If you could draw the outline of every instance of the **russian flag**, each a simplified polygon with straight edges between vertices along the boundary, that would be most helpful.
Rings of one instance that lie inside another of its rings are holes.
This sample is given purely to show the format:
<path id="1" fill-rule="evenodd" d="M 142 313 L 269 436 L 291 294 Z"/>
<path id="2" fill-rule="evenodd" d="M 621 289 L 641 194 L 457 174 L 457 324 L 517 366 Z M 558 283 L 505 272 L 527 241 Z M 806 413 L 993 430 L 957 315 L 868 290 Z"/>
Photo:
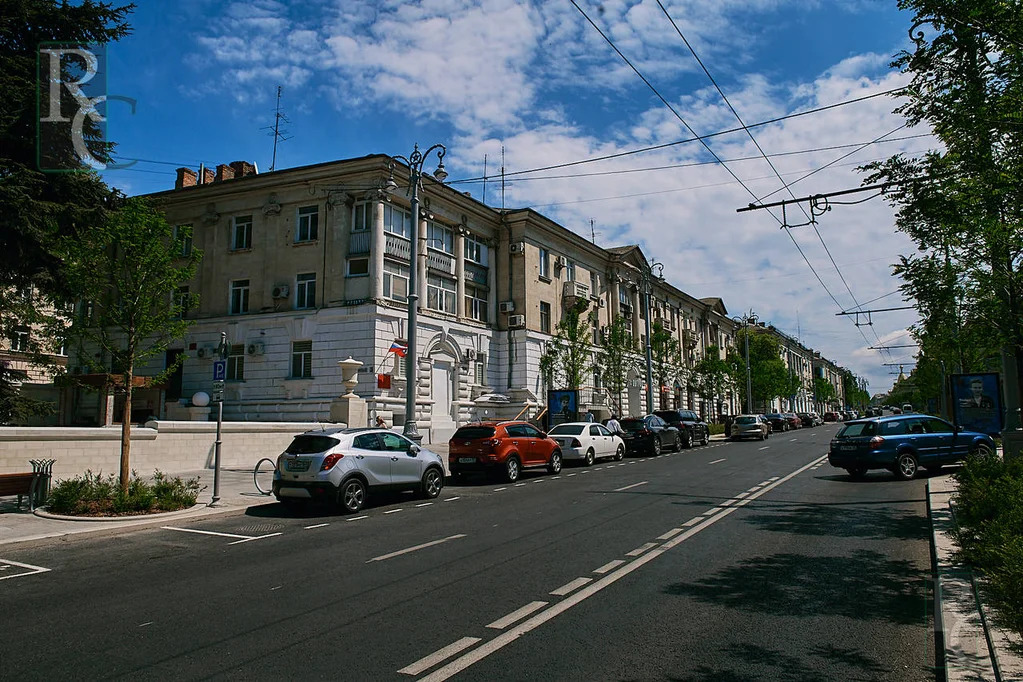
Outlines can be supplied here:
<path id="1" fill-rule="evenodd" d="M 404 358 L 407 353 L 407 346 L 394 341 L 389 348 L 388 353 L 394 352 L 398 357 Z"/>

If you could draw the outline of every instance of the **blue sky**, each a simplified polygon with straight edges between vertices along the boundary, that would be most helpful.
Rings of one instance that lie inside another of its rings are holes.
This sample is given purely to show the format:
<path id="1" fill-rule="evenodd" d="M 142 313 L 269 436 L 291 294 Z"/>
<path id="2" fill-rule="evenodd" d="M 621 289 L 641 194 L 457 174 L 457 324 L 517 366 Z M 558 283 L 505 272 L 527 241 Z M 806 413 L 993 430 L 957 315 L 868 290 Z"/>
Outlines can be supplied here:
<path id="1" fill-rule="evenodd" d="M 273 143 L 264 128 L 272 124 L 277 84 L 282 86 L 289 139 L 278 147 L 278 169 L 375 153 L 408 154 L 414 145 L 447 144 L 449 181 L 481 176 L 485 154 L 490 175 L 497 174 L 503 150 L 509 173 L 683 140 L 691 136 L 675 112 L 700 135 L 740 125 L 668 19 L 673 19 L 745 123 L 750 124 L 893 89 L 907 80 L 887 66 L 893 54 L 908 47 L 911 19 L 891 2 L 754 0 L 620 1 L 566 0 L 423 0 L 419 2 L 312 0 L 291 3 L 275 0 L 141 0 L 131 20 L 135 33 L 109 49 L 109 93 L 139 100 L 134 116 L 114 104 L 108 131 L 124 158 L 145 159 L 129 169 L 106 172 L 107 181 L 132 195 L 171 188 L 176 167 L 250 160 L 264 172 L 270 165 Z M 894 378 L 881 363 L 912 359 L 904 348 L 887 355 L 866 349 L 882 341 L 905 345 L 914 311 L 875 314 L 872 327 L 859 327 L 835 313 L 859 303 L 866 308 L 903 306 L 890 265 L 915 247 L 893 228 L 892 210 L 879 198 L 857 205 L 835 205 L 812 226 L 783 230 L 767 211 L 734 213 L 752 198 L 730 171 L 759 197 L 783 186 L 745 132 L 709 139 L 723 167 L 697 142 L 523 177 L 507 184 L 506 205 L 532 207 L 588 237 L 591 219 L 602 246 L 637 243 L 665 265 L 665 275 L 677 286 L 698 297 L 720 296 L 733 315 L 749 310 L 868 379 L 872 392 L 888 389 Z M 792 186 L 796 196 L 855 187 L 863 180 L 854 166 L 899 152 L 917 153 L 935 144 L 923 129 L 902 129 L 893 98 L 883 96 L 751 130 L 787 183 L 853 152 L 849 157 Z M 666 106 L 600 35 L 598 27 L 672 106 Z M 500 205 L 496 179 L 487 187 L 487 203 Z M 480 184 L 456 185 L 480 198 Z M 887 136 L 886 141 L 857 150 L 856 145 Z M 795 243 L 825 284 L 819 283 Z"/>

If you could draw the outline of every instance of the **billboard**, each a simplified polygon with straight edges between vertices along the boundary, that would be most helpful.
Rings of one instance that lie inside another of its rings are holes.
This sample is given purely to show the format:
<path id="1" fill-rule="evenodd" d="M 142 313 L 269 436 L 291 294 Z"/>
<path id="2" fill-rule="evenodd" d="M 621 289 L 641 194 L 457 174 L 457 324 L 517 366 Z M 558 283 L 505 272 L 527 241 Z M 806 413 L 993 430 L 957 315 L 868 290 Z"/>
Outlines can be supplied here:
<path id="1" fill-rule="evenodd" d="M 954 413 L 956 423 L 965 429 L 993 435 L 998 434 L 1002 428 L 1002 409 L 999 376 L 997 373 L 980 373 L 976 374 L 951 374 Z"/>
<path id="2" fill-rule="evenodd" d="M 548 423 L 550 427 L 563 423 L 578 421 L 578 390 L 552 390 L 548 392 Z"/>

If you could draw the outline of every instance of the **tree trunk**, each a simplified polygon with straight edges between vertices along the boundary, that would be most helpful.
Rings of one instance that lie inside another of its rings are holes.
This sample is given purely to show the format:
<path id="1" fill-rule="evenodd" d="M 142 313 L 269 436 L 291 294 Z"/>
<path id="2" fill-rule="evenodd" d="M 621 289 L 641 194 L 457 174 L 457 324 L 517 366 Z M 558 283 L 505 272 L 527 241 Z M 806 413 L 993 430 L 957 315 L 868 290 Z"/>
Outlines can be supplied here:
<path id="1" fill-rule="evenodd" d="M 127 493 L 130 477 L 130 436 L 131 430 L 132 386 L 133 375 L 130 369 L 125 375 L 126 382 L 125 393 L 125 400 L 122 421 L 120 464 L 120 487 L 123 492 Z"/>

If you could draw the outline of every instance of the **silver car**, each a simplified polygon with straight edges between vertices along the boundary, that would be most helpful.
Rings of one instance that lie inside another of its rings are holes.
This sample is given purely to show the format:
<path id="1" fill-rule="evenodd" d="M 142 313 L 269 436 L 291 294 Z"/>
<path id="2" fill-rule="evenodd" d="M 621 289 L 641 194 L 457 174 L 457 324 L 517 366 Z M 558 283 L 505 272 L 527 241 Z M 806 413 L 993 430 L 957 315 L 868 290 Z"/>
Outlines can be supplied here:
<path id="1" fill-rule="evenodd" d="M 374 490 L 416 490 L 428 499 L 437 498 L 444 484 L 443 461 L 439 455 L 390 430 L 378 428 L 334 428 L 311 431 L 298 435 L 278 458 L 273 481 L 273 493 L 280 502 L 317 499 L 335 501 L 344 512 L 354 513 L 362 508 L 369 493 Z"/>
<path id="2" fill-rule="evenodd" d="M 735 440 L 748 437 L 764 440 L 768 437 L 770 432 L 768 427 L 768 423 L 759 415 L 739 415 L 734 418 L 731 429 L 731 438 Z"/>

